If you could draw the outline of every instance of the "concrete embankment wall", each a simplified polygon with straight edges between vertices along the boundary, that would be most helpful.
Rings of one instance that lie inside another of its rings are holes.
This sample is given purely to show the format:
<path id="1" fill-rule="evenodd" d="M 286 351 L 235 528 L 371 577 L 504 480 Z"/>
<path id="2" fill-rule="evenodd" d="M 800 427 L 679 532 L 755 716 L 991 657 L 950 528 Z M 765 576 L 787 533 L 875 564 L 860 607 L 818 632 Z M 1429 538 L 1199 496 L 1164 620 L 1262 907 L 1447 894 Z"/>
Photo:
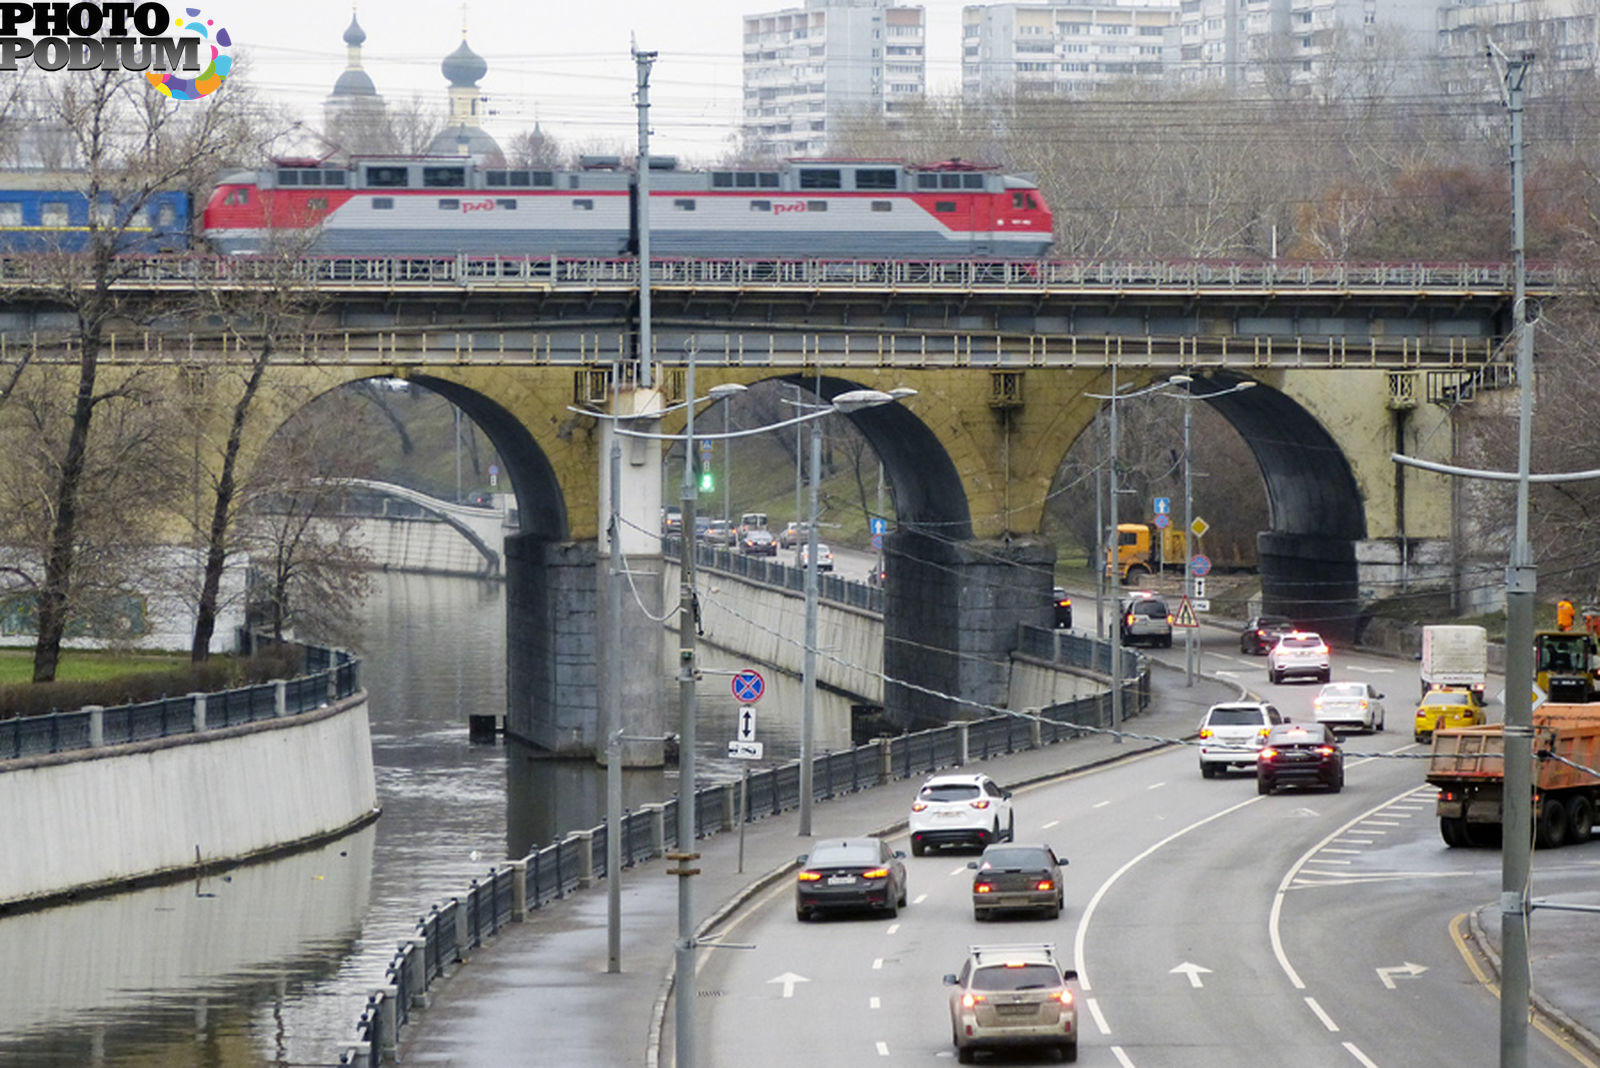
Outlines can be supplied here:
<path id="1" fill-rule="evenodd" d="M 769 664 L 798 676 L 804 671 L 805 597 L 789 589 L 752 582 L 703 568 L 698 572 L 703 634 L 699 641 L 744 655 L 755 662 Z M 817 624 L 817 684 L 860 698 L 867 703 L 882 704 L 883 624 L 878 614 L 827 601 L 819 601 Z M 664 561 L 666 591 L 677 591 L 680 578 L 676 561 Z"/>
<path id="2" fill-rule="evenodd" d="M 363 517 L 355 522 L 352 541 L 369 552 L 375 565 L 384 569 L 436 574 L 501 577 L 501 568 L 490 564 L 480 552 L 457 531 L 444 522 L 390 517 Z M 500 553 L 503 544 L 497 542 L 490 547 Z"/>
<path id="3" fill-rule="evenodd" d="M 0 858 L 0 909 L 120 886 L 275 852 L 342 833 L 372 819 L 378 811 L 365 692 L 316 711 L 192 735 L 0 762 Z"/>

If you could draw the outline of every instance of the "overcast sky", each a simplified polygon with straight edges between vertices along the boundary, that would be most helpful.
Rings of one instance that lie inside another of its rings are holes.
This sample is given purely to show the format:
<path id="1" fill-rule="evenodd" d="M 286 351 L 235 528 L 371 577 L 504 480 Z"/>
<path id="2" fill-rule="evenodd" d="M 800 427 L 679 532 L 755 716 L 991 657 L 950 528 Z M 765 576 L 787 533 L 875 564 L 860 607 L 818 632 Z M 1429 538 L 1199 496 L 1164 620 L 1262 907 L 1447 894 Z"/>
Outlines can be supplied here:
<path id="1" fill-rule="evenodd" d="M 572 145 L 635 149 L 637 125 L 633 96 L 636 77 L 629 41 L 660 54 L 651 77 L 652 150 L 704 163 L 721 155 L 740 121 L 742 16 L 802 6 L 798 3 L 751 0 L 474 0 L 466 5 L 415 0 L 365 1 L 356 11 L 366 36 L 362 64 L 380 93 L 393 103 L 419 95 L 444 107 L 446 83 L 439 71 L 440 61 L 460 44 L 464 6 L 468 45 L 489 64 L 480 86 L 491 110 L 484 127 L 501 140 L 535 124 Z M 349 4 L 318 0 L 222 1 L 201 10 L 229 29 L 244 75 L 263 92 L 320 124 L 322 102 L 346 64 L 342 35 L 352 16 Z M 953 92 L 959 84 L 959 24 L 964 0 L 927 0 L 930 89 Z"/>

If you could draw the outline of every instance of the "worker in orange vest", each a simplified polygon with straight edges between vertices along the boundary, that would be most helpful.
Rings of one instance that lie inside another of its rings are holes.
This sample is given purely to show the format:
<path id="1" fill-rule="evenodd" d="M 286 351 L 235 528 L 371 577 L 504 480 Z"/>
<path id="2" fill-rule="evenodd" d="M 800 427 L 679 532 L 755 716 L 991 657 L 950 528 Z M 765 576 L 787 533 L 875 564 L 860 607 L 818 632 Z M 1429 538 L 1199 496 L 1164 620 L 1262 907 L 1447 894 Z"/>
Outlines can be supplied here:
<path id="1" fill-rule="evenodd" d="M 1571 629 L 1575 621 L 1575 607 L 1569 600 L 1563 599 L 1556 605 L 1556 614 L 1557 630 L 1566 631 Z"/>

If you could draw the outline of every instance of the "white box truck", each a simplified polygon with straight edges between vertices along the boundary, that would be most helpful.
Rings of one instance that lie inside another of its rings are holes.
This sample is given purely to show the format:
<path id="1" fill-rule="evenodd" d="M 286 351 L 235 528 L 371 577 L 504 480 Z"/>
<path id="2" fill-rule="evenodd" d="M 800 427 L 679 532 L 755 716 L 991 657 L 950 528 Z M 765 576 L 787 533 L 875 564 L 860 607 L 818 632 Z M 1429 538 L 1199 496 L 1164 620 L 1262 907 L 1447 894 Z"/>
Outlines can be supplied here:
<path id="1" fill-rule="evenodd" d="M 1420 680 L 1422 697 L 1434 689 L 1445 687 L 1469 690 L 1482 705 L 1488 668 L 1486 631 L 1483 627 L 1471 625 L 1432 625 L 1422 627 Z"/>

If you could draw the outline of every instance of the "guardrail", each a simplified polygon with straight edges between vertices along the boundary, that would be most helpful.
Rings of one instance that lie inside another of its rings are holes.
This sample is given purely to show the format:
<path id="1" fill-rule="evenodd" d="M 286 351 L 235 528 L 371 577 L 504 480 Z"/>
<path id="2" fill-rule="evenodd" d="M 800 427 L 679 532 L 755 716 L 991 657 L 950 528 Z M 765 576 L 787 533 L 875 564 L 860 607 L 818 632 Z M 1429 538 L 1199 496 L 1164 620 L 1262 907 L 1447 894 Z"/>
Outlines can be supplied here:
<path id="1" fill-rule="evenodd" d="M 385 984 L 371 993 L 356 1026 L 356 1040 L 341 1050 L 339 1064 L 369 1068 L 395 1059 L 399 1036 L 419 998 L 453 966 L 508 924 L 523 922 L 529 912 L 607 877 L 607 828 L 605 824 L 569 834 L 560 841 L 491 869 L 462 894 L 434 905 L 418 920 L 413 937 L 401 945 L 385 972 Z M 812 767 L 813 800 L 822 801 L 969 762 L 1053 744 L 1079 736 L 1085 727 L 1104 729 L 1110 726 L 1110 691 L 1032 712 L 994 716 L 876 740 L 849 749 L 815 756 Z M 695 792 L 695 834 L 698 839 L 800 807 L 800 760 L 749 774 L 746 811 L 739 812 L 737 779 L 698 788 Z M 624 813 L 619 820 L 622 868 L 677 850 L 677 798 Z M 1109 644 L 1074 634 L 1024 627 L 1026 646 L 1036 655 L 1045 648 L 1062 651 L 1068 662 L 1110 663 Z M 1125 660 L 1135 671 L 1124 682 L 1124 707 L 1130 715 L 1149 706 L 1148 667 L 1140 656 Z"/>
<path id="2" fill-rule="evenodd" d="M 346 651 L 305 646 L 305 674 L 288 680 L 274 680 L 253 686 L 211 693 L 200 693 L 111 707 L 89 706 L 79 710 L 0 720 L 0 761 L 89 749 L 209 731 L 312 711 L 356 693 L 360 688 L 359 659 Z"/>
<path id="3" fill-rule="evenodd" d="M 728 289 L 900 288 L 1030 290 L 1068 289 L 1365 290 L 1474 290 L 1509 292 L 1513 285 L 1512 263 L 1365 263 L 1318 261 L 1147 260 L 1141 261 L 1024 260 L 717 259 L 652 258 L 652 286 Z M 270 258 L 169 255 L 120 258 L 113 273 L 118 287 L 243 286 L 295 283 L 326 287 L 628 289 L 638 286 L 638 261 L 633 258 L 539 256 L 311 256 L 287 263 Z M 0 256 L 0 285 L 15 289 L 44 283 L 38 256 Z M 1555 266 L 1532 264 L 1527 268 L 1527 285 L 1536 291 L 1565 285 L 1572 279 Z"/>

